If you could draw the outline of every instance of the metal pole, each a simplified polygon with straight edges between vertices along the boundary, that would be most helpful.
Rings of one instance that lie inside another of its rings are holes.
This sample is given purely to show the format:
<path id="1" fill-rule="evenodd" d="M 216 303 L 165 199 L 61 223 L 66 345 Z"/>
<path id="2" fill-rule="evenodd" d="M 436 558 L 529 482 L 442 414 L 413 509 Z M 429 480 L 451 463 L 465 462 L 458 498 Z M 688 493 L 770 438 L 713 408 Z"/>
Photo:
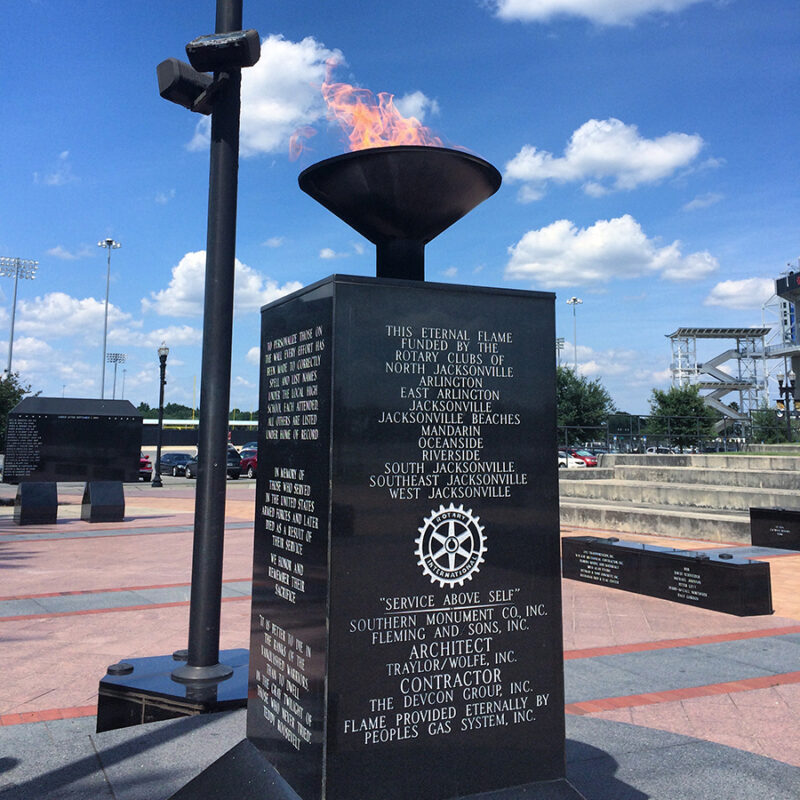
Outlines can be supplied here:
<path id="1" fill-rule="evenodd" d="M 15 320 L 15 313 L 17 298 L 17 293 L 19 273 L 20 264 L 19 263 L 19 259 L 16 259 L 14 286 L 10 332 L 8 358 L 7 374 L 11 376 L 12 357 Z"/>
<path id="2" fill-rule="evenodd" d="M 210 171 L 199 434 L 198 441 L 199 461 L 195 508 L 194 538 L 187 664 L 172 671 L 173 678 L 184 683 L 220 681 L 233 673 L 232 667 L 219 663 L 220 614 L 227 466 L 227 430 L 230 390 L 239 134 L 241 68 L 229 70 L 229 81 L 211 116 Z M 216 34 L 236 31 L 242 28 L 242 0 L 216 0 Z"/>
<path id="3" fill-rule="evenodd" d="M 161 472 L 161 457 L 163 426 L 164 408 L 164 391 L 166 382 L 165 375 L 168 349 L 162 345 L 159 349 L 160 375 L 159 405 L 156 458 L 154 472 L 154 476 L 150 485 L 157 488 L 162 487 Z"/>
<path id="4" fill-rule="evenodd" d="M 784 398 L 784 411 L 786 419 L 787 435 L 787 442 L 791 443 L 792 439 L 791 418 L 790 403 L 792 392 L 792 387 L 788 376 L 787 374 L 786 385 L 782 387 L 782 391 Z"/>
<path id="5" fill-rule="evenodd" d="M 104 399 L 105 368 L 106 362 L 107 340 L 108 316 L 110 276 L 110 258 L 112 249 L 118 249 L 121 245 L 110 237 L 97 243 L 99 247 L 103 247 L 107 249 L 107 272 L 105 302 L 104 322 L 103 343 L 103 356 L 101 376 L 101 399 Z"/>
<path id="6" fill-rule="evenodd" d="M 577 376 L 577 333 L 576 310 L 576 304 L 573 304 L 573 330 L 574 352 L 574 370 Z"/>
<path id="7" fill-rule="evenodd" d="M 579 298 L 574 296 L 566 300 L 567 304 L 572 306 L 573 312 L 573 329 L 574 351 L 574 371 L 577 376 L 577 368 L 578 364 L 577 355 L 577 333 L 576 310 L 576 306 L 584 302 Z"/>
<path id="8" fill-rule="evenodd" d="M 101 399 L 104 399 L 104 391 L 105 369 L 106 360 L 107 340 L 108 312 L 109 293 L 110 281 L 110 267 L 111 247 L 107 247 L 107 274 L 105 300 L 104 324 L 103 343 L 103 362 L 101 380 Z"/>

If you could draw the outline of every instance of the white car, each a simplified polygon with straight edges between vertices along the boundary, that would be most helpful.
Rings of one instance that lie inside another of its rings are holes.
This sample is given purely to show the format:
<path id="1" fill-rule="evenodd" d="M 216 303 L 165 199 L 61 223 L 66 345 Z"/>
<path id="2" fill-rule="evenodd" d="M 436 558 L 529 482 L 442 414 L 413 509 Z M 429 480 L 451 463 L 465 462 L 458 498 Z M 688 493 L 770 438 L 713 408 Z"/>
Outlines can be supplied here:
<path id="1" fill-rule="evenodd" d="M 575 457 L 563 451 L 558 451 L 558 468 L 586 468 L 586 463 L 582 460 Z"/>

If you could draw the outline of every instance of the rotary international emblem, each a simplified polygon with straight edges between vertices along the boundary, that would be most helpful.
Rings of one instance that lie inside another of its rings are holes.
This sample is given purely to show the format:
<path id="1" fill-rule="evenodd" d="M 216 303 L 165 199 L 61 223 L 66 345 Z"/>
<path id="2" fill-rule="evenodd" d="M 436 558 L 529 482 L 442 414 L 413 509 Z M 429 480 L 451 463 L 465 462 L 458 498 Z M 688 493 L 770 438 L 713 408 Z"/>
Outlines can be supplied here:
<path id="1" fill-rule="evenodd" d="M 480 518 L 473 515 L 471 510 L 465 510 L 463 506 L 456 507 L 452 504 L 448 507 L 440 506 L 438 511 L 432 511 L 430 516 L 425 518 L 423 526 L 418 529 L 420 536 L 416 539 L 418 562 L 424 573 L 430 577 L 432 583 L 438 581 L 441 587 L 463 586 L 465 580 L 470 580 L 479 569 L 486 551 L 484 529 L 480 524 Z"/>

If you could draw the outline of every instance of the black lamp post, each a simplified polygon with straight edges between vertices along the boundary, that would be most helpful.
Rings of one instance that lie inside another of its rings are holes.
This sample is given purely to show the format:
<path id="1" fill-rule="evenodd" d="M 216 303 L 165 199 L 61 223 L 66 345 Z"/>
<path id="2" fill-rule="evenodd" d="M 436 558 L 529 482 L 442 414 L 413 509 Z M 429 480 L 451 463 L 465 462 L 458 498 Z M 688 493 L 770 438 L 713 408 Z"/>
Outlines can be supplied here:
<path id="1" fill-rule="evenodd" d="M 161 474 L 161 455 L 163 426 L 164 404 L 164 389 L 166 382 L 165 377 L 166 365 L 169 349 L 162 341 L 162 345 L 158 348 L 158 352 L 160 368 L 159 412 L 158 420 L 157 441 L 156 458 L 154 470 L 154 476 L 151 483 L 152 487 L 162 487 Z"/>
<path id="2" fill-rule="evenodd" d="M 778 374 L 777 378 L 779 386 L 779 393 L 783 399 L 787 431 L 787 441 L 792 443 L 791 414 L 791 405 L 794 398 L 795 382 L 796 377 L 794 371 L 791 371 L 787 375 L 784 382 L 784 374 Z"/>
<path id="3" fill-rule="evenodd" d="M 172 671 L 172 679 L 195 687 L 224 680 L 233 674 L 232 667 L 219 663 L 219 650 L 227 458 L 227 437 L 230 387 L 239 140 L 241 70 L 258 62 L 261 42 L 256 30 L 241 30 L 243 0 L 217 0 L 215 33 L 195 39 L 185 46 L 190 65 L 171 57 L 157 66 L 159 92 L 164 98 L 196 112 L 211 116 L 210 166 L 199 433 L 198 438 L 199 464 L 196 492 L 188 648 L 185 664 Z"/>

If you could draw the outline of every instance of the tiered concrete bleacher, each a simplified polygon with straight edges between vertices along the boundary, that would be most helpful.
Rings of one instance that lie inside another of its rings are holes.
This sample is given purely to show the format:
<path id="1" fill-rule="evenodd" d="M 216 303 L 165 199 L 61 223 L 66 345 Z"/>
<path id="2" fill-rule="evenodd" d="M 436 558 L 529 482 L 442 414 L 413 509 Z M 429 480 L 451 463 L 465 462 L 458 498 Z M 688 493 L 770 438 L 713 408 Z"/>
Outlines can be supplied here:
<path id="1" fill-rule="evenodd" d="M 750 542 L 749 507 L 773 507 L 800 508 L 800 456 L 739 454 L 631 455 L 602 455 L 597 468 L 560 470 L 561 521 L 564 525 L 611 530 L 617 532 L 637 532 L 724 542 Z"/>

